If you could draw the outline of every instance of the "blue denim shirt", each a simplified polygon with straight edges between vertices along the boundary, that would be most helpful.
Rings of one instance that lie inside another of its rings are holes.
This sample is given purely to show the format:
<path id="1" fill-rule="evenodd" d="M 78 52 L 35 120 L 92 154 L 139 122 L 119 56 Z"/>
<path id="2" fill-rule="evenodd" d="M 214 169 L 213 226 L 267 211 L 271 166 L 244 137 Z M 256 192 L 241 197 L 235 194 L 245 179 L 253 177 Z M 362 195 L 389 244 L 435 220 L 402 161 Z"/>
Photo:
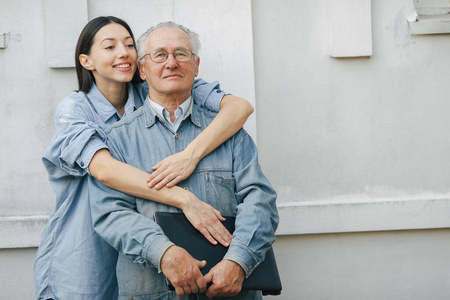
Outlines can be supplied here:
<path id="1" fill-rule="evenodd" d="M 49 179 L 56 196 L 56 206 L 51 214 L 46 228 L 42 235 L 34 268 L 34 274 L 37 299 L 113 299 L 117 298 L 117 283 L 115 271 L 117 252 L 97 235 L 93 229 L 89 203 L 88 182 L 88 166 L 92 157 L 98 149 L 107 148 L 105 130 L 122 118 L 117 111 L 94 85 L 87 95 L 81 92 L 71 94 L 59 104 L 55 116 L 54 137 L 43 156 L 43 163 L 48 173 Z M 219 88 L 218 83 L 207 83 L 201 79 L 194 83 L 193 96 L 200 105 L 218 111 L 220 101 L 224 94 Z M 135 86 L 128 83 L 128 100 L 125 106 L 125 115 L 129 115 L 143 104 L 148 91 L 146 84 Z"/>
<path id="2" fill-rule="evenodd" d="M 275 231 L 279 221 L 276 205 L 276 193 L 262 172 L 258 163 L 256 146 L 249 135 L 243 129 L 207 156 L 201 160 L 190 177 L 178 184 L 194 193 L 199 199 L 208 203 L 217 209 L 225 216 L 236 216 L 235 230 L 231 244 L 224 258 L 235 261 L 243 267 L 247 276 L 264 260 L 265 254 L 275 239 Z M 173 244 L 164 234 L 161 229 L 153 220 L 153 216 L 156 211 L 178 211 L 174 207 L 130 196 L 107 187 L 91 177 L 90 185 L 91 203 L 94 227 L 101 237 L 119 251 L 117 270 L 119 289 L 119 295 L 127 299 L 131 296 L 141 299 L 170 299 L 164 277 L 160 270 L 160 260 L 165 250 Z M 215 114 L 193 104 L 191 115 L 182 122 L 176 134 L 163 119 L 158 117 L 148 102 L 133 114 L 127 116 L 108 130 L 108 146 L 114 158 L 150 172 L 150 167 L 165 157 L 182 150 L 209 125 Z M 235 299 L 261 299 L 260 292 L 244 291 Z M 206 295 L 198 295 L 199 299 L 206 299 Z"/>

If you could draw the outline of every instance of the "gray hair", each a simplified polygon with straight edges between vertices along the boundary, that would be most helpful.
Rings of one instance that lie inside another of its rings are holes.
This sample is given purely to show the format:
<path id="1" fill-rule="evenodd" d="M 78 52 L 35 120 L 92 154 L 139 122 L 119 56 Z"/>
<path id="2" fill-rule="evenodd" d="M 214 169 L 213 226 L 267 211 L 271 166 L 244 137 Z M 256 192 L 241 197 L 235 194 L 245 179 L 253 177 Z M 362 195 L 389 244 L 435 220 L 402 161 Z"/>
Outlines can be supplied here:
<path id="1" fill-rule="evenodd" d="M 144 55 L 147 54 L 146 43 L 147 38 L 151 32 L 155 31 L 156 29 L 165 27 L 176 28 L 180 29 L 186 33 L 189 37 L 192 45 L 192 50 L 195 60 L 198 60 L 199 56 L 198 55 L 201 45 L 200 40 L 198 34 L 183 26 L 178 24 L 171 21 L 163 22 L 149 28 L 145 33 L 141 35 L 137 41 L 137 46 L 138 60 L 141 64 L 145 63 L 145 59 Z M 140 60 L 138 59 L 143 58 Z"/>

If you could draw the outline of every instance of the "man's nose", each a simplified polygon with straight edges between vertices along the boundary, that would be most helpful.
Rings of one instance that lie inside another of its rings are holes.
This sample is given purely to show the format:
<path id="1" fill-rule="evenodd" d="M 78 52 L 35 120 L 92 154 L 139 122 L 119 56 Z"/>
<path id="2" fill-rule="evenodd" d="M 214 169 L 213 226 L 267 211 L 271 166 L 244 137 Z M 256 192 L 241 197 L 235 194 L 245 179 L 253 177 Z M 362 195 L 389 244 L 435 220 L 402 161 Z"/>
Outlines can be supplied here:
<path id="1" fill-rule="evenodd" d="M 178 64 L 178 63 L 173 53 L 169 53 L 166 61 L 166 67 L 169 68 L 173 68 L 179 65 Z"/>

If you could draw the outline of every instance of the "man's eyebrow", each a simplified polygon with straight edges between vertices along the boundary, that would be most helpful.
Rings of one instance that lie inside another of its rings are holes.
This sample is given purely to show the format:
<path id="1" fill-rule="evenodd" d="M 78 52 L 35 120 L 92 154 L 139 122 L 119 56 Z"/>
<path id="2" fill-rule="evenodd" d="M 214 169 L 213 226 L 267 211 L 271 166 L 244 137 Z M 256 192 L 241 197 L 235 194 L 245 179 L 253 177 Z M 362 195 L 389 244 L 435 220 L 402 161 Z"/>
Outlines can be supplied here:
<path id="1" fill-rule="evenodd" d="M 158 47 L 160 48 L 156 48 L 151 51 L 167 51 L 167 48 L 165 47 Z M 175 48 L 175 50 L 189 50 L 188 48 L 184 47 L 179 47 Z"/>

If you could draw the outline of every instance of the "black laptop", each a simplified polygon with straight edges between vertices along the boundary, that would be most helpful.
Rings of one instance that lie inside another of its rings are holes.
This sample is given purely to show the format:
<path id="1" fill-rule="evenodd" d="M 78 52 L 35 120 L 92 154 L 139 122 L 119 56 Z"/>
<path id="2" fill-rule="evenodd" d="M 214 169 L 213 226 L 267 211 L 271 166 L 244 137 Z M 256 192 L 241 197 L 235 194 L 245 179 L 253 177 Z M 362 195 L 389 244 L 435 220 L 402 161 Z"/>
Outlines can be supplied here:
<path id="1" fill-rule="evenodd" d="M 155 212 L 155 220 L 162 229 L 167 237 L 176 245 L 183 248 L 197 260 L 206 260 L 207 264 L 201 271 L 204 276 L 209 270 L 222 260 L 228 249 L 220 244 L 215 245 L 211 244 L 203 235 L 192 226 L 183 213 Z M 266 254 L 265 260 L 253 271 L 249 277 L 244 280 L 242 290 L 261 290 L 264 295 L 280 295 L 282 288 L 281 282 L 272 246 Z M 222 224 L 233 234 L 234 228 L 235 217 L 225 217 L 226 221 Z M 169 281 L 169 288 L 173 289 Z"/>

